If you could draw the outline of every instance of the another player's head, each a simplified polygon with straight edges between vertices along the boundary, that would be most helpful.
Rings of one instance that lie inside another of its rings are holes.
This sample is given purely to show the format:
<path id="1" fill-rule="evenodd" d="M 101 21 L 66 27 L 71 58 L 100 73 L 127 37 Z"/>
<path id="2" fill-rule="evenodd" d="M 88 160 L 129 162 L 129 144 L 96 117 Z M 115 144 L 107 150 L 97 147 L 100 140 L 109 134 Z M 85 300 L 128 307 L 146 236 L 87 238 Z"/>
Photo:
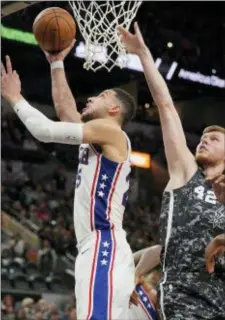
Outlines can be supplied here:
<path id="1" fill-rule="evenodd" d="M 201 165 L 204 167 L 207 166 L 215 166 L 224 165 L 224 169 L 225 167 L 225 128 L 218 126 L 210 126 L 205 129 L 201 138 L 201 140 L 196 150 L 196 161 Z"/>
<path id="2" fill-rule="evenodd" d="M 102 92 L 97 96 L 89 98 L 85 108 L 82 113 L 81 119 L 85 122 L 95 119 L 107 118 L 111 118 L 122 126 L 129 122 L 135 116 L 136 110 L 136 104 L 133 97 L 125 91 L 119 88 L 109 89 Z"/>

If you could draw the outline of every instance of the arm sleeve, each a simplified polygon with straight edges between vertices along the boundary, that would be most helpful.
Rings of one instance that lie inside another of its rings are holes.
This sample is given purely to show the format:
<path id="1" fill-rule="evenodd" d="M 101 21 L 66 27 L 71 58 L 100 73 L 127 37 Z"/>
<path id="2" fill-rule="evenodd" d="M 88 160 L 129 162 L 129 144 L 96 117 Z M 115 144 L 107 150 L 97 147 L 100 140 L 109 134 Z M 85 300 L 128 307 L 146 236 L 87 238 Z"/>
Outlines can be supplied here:
<path id="1" fill-rule="evenodd" d="M 38 140 L 42 142 L 49 143 L 60 143 L 65 144 L 78 145 L 83 142 L 83 124 L 78 123 L 62 122 L 56 122 L 49 119 L 43 114 L 39 111 L 31 106 L 26 100 L 21 100 L 15 104 L 14 109 L 20 119 L 24 124 L 31 134 Z"/>

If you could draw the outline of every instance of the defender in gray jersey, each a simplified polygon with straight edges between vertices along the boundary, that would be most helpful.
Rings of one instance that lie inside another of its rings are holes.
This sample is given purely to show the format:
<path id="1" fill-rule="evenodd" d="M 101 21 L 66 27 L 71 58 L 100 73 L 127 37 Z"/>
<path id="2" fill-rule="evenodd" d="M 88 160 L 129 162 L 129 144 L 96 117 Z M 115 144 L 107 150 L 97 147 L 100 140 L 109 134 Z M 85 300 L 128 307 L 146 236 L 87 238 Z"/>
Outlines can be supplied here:
<path id="1" fill-rule="evenodd" d="M 158 107 L 161 123 L 170 179 L 164 193 L 161 216 L 160 232 L 162 249 L 161 258 L 164 276 L 160 286 L 160 308 L 162 319 L 173 320 L 188 320 L 203 319 L 220 320 L 225 319 L 225 264 L 223 259 L 219 260 L 213 273 L 209 273 L 206 268 L 204 259 L 205 249 L 211 239 L 225 232 L 225 178 L 223 173 L 225 169 L 225 129 L 217 126 L 206 128 L 196 151 L 196 158 L 188 149 L 181 122 L 165 82 L 155 66 L 152 56 L 145 44 L 137 24 L 135 24 L 135 34 L 130 33 L 122 27 L 119 28 L 123 42 L 130 53 L 137 54 L 140 58 L 148 85 L 155 102 Z"/>

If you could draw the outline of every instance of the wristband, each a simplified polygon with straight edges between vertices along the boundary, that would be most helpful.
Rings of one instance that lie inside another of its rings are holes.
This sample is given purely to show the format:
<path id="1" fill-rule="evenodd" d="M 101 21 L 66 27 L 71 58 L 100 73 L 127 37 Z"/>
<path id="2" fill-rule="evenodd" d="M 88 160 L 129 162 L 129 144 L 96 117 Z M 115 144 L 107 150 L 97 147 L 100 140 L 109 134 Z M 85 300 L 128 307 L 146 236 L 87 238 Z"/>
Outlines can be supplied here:
<path id="1" fill-rule="evenodd" d="M 64 69 L 64 64 L 62 60 L 57 60 L 59 61 L 55 61 L 50 64 L 51 68 L 51 70 L 61 68 L 59 69 Z"/>

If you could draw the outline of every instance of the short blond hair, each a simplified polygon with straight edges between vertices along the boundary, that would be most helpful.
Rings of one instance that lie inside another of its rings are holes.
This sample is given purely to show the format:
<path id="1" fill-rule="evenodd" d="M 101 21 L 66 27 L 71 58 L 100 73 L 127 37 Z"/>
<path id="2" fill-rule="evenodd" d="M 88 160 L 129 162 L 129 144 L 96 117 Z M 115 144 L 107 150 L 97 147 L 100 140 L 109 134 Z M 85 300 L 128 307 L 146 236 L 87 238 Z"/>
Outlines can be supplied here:
<path id="1" fill-rule="evenodd" d="M 215 125 L 211 125 L 213 126 L 206 127 L 203 132 L 203 134 L 215 131 L 220 132 L 225 134 L 225 128 L 220 126 Z"/>

